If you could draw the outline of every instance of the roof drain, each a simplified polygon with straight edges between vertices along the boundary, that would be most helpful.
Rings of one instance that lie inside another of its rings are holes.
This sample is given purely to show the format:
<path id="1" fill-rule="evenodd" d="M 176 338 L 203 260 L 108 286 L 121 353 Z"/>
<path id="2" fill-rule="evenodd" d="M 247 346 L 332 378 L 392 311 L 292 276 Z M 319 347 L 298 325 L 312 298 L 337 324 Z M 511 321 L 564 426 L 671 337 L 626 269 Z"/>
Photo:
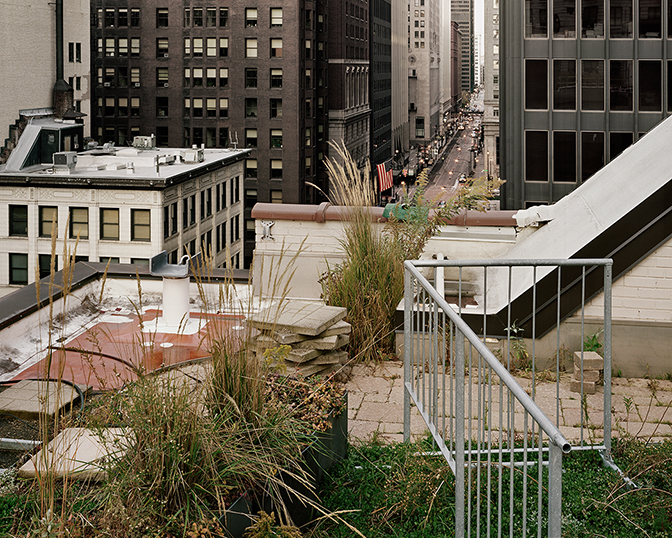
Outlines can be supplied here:
<path id="1" fill-rule="evenodd" d="M 163 251 L 150 259 L 150 271 L 153 276 L 161 276 L 163 280 L 163 290 L 162 317 L 157 317 L 153 320 L 144 324 L 142 332 L 152 332 L 180 334 L 196 334 L 200 329 L 200 319 L 190 320 L 190 268 L 192 273 L 196 272 L 201 265 L 201 252 L 193 256 L 184 255 L 178 264 L 168 264 L 167 252 Z"/>

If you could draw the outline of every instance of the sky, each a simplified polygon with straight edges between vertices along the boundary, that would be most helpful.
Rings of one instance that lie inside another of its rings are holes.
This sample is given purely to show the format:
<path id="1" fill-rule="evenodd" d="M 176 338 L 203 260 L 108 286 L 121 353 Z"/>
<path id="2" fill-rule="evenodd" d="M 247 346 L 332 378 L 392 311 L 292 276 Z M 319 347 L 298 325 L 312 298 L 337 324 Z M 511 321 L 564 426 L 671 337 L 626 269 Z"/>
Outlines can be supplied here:
<path id="1" fill-rule="evenodd" d="M 484 12 L 484 0 L 474 0 L 474 33 L 480 35 L 478 36 L 483 36 Z M 480 52 L 479 50 L 479 54 L 482 54 L 482 47 Z M 481 41 L 482 44 L 482 38 Z"/>

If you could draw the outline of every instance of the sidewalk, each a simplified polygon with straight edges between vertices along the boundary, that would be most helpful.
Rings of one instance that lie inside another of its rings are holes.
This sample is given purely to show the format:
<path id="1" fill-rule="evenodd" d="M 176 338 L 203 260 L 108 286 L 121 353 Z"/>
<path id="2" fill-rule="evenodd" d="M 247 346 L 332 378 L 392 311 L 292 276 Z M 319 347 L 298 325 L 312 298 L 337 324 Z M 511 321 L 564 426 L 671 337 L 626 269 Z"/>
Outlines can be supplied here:
<path id="1" fill-rule="evenodd" d="M 403 441 L 403 362 L 387 362 L 372 368 L 361 366 L 354 366 L 352 379 L 347 383 L 349 403 L 349 433 L 351 442 L 367 442 L 375 438 L 389 443 Z M 633 436 L 654 441 L 672 438 L 672 381 L 631 378 L 612 378 L 612 437 L 623 436 L 626 432 Z M 570 443 L 579 442 L 581 430 L 577 425 L 580 421 L 581 405 L 580 394 L 569 391 L 570 374 L 561 374 L 560 393 L 560 429 Z M 556 403 L 555 382 L 537 382 L 536 393 L 536 402 L 551 420 L 555 422 Z M 586 397 L 590 422 L 590 434 L 596 438 L 602 438 L 603 391 Z M 423 437 L 428 430 L 416 409 L 412 407 L 411 422 L 411 437 Z M 518 381 L 523 388 L 529 389 L 532 380 L 521 376 Z M 584 438 L 588 429 L 584 426 Z"/>

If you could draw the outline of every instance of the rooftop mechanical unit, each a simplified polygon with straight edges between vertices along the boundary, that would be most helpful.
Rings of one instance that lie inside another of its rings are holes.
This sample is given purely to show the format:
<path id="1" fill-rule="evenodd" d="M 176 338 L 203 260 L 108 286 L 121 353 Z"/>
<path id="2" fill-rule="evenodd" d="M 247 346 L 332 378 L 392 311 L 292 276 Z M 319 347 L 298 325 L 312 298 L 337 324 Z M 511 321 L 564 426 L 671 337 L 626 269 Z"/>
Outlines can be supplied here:
<path id="1" fill-rule="evenodd" d="M 76 166 L 77 160 L 77 153 L 72 151 L 66 152 L 58 152 L 53 154 L 53 165 L 55 172 L 66 172 L 70 173 L 74 172 Z"/>

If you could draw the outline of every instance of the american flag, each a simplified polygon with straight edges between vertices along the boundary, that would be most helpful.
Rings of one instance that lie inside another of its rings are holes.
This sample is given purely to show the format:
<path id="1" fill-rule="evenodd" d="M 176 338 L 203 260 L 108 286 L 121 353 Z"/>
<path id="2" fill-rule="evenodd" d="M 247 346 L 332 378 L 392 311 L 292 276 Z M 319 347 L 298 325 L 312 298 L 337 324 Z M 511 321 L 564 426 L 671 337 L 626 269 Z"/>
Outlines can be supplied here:
<path id="1" fill-rule="evenodd" d="M 387 170 L 387 163 L 382 163 L 377 165 L 377 169 L 379 182 L 380 193 L 388 189 L 392 188 L 393 184 L 393 173 L 391 169 Z"/>

